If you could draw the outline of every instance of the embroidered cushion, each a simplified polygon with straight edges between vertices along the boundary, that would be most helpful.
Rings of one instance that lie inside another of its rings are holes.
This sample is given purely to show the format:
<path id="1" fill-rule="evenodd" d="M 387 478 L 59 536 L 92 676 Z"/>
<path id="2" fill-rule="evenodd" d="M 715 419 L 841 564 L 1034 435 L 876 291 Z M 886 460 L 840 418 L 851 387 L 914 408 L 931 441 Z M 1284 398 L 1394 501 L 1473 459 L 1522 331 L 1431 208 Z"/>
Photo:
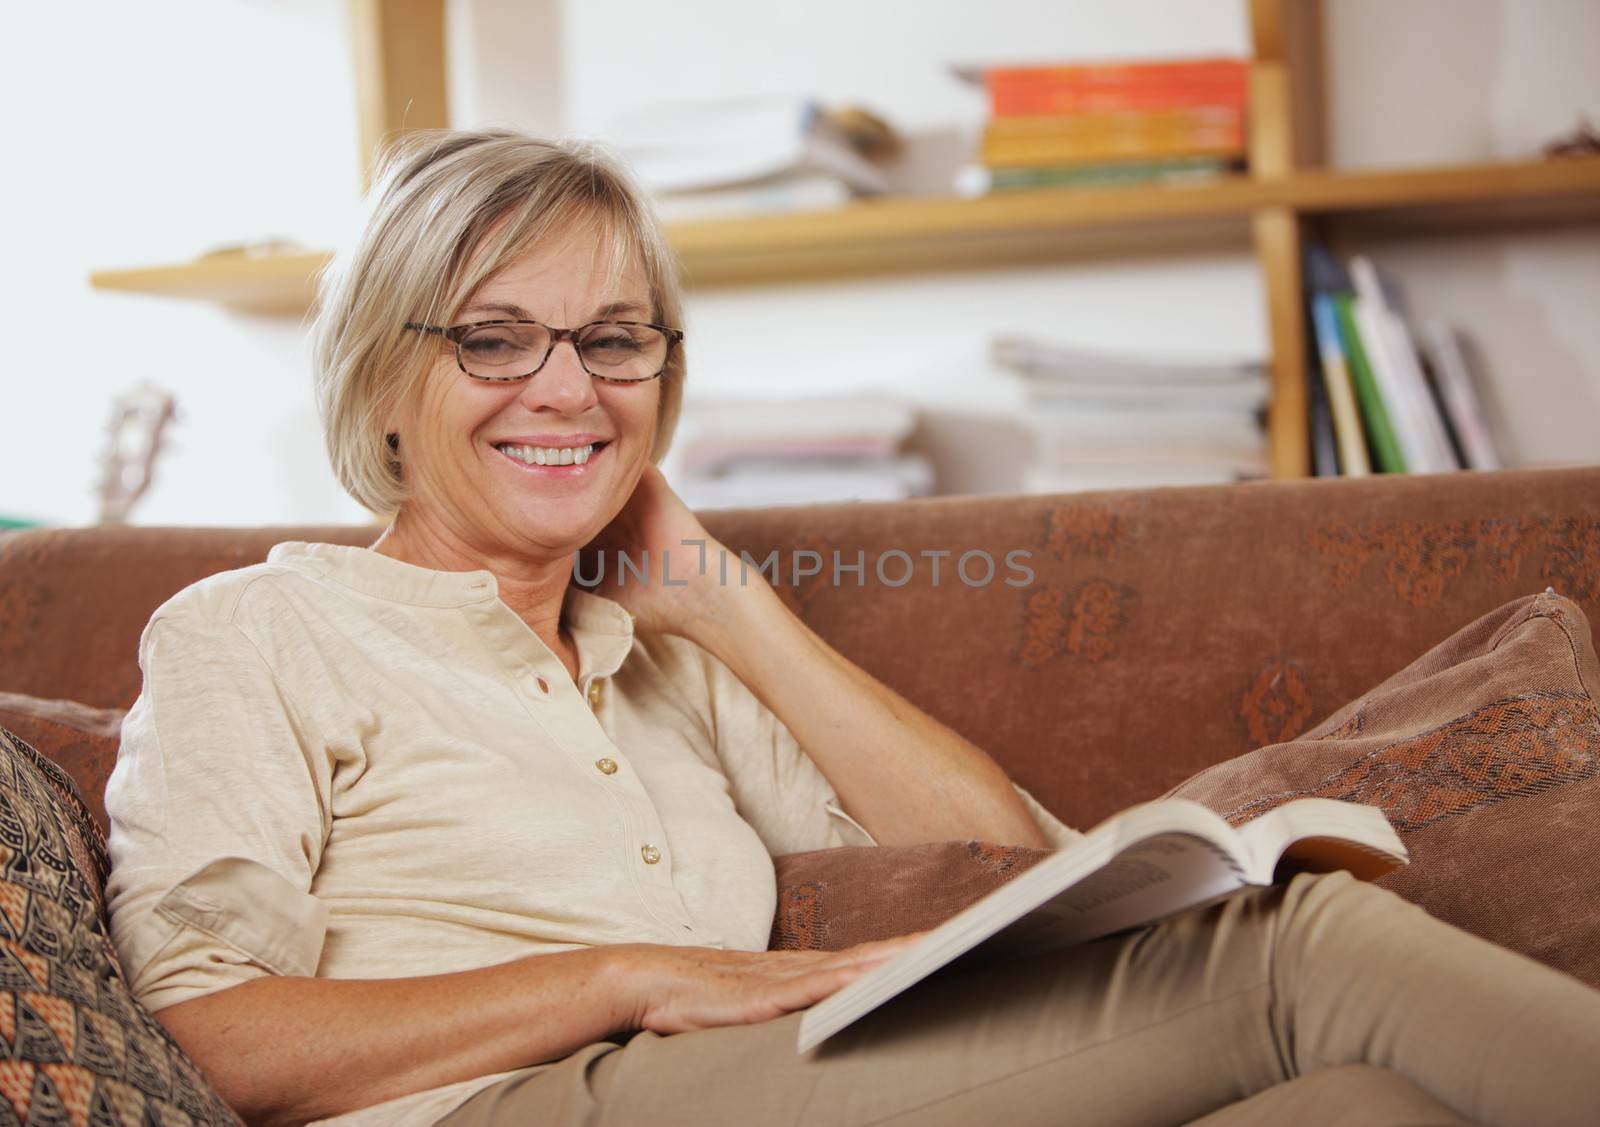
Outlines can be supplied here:
<path id="1" fill-rule="evenodd" d="M 1267 746 L 1204 770 L 1168 793 L 1202 802 L 1237 825 L 1297 797 L 1317 796 L 1369 803 L 1383 808 L 1410 850 L 1411 864 L 1377 881 L 1450 923 L 1600 986 L 1600 886 L 1593 860 L 1600 842 L 1600 718 L 1600 669 L 1588 621 L 1576 603 L 1550 591 L 1512 601 L 1471 623 L 1301 737 Z"/>
<path id="2" fill-rule="evenodd" d="M 212 1124 L 239 1127 L 242 1122 L 213 1091 L 163 1026 L 134 1000 L 108 934 L 102 891 L 109 865 L 104 839 L 68 774 L 5 727 L 0 727 L 0 1055 L 0 1122 L 28 1125 L 83 1124 L 140 1127 L 147 1124 Z"/>

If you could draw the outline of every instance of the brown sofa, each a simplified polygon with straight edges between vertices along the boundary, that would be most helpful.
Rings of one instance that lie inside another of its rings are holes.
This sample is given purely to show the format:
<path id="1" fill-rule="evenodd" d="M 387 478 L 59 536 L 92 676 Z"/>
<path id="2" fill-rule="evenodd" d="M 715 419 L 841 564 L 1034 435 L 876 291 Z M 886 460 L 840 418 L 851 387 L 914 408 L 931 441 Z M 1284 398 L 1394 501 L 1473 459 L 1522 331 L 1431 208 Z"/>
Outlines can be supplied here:
<path id="1" fill-rule="evenodd" d="M 819 633 L 906 696 L 981 745 L 1064 822 L 1082 828 L 1129 804 L 1161 795 L 1211 764 L 1302 734 L 1465 625 L 1511 600 L 1553 587 L 1600 623 L 1600 466 L 1432 476 L 1300 481 L 1048 497 L 945 498 L 881 505 L 834 505 L 707 514 L 710 532 L 759 561 L 778 550 L 782 595 Z M 51 700 L 81 727 L 113 724 L 140 691 L 136 652 L 141 628 L 160 601 L 205 574 L 262 560 L 271 545 L 285 538 L 368 544 L 377 532 L 365 527 L 222 529 L 121 528 L 0 533 L 0 694 Z M 96 807 L 114 754 L 94 742 L 50 748 Z"/>

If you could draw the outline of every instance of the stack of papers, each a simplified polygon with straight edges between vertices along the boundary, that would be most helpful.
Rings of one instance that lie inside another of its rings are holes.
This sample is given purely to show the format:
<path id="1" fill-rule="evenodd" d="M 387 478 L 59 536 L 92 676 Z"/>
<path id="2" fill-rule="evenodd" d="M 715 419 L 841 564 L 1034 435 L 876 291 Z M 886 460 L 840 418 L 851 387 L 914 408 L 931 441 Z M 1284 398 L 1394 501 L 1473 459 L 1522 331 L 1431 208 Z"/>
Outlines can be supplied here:
<path id="1" fill-rule="evenodd" d="M 603 138 L 623 156 L 655 197 L 660 218 L 671 221 L 766 212 L 832 208 L 859 196 L 882 195 L 889 187 L 884 171 L 860 154 L 815 99 L 796 95 L 656 103 L 619 119 L 603 132 Z"/>
<path id="2" fill-rule="evenodd" d="M 1023 380 L 1036 456 L 1022 483 L 1026 491 L 1047 493 L 1178 484 L 1224 483 L 1268 474 L 1268 459 L 1263 420 L 1270 392 L 1266 363 L 1260 359 L 1161 357 L 1102 352 L 1035 338 L 1004 336 L 992 341 L 993 360 Z"/>
<path id="3" fill-rule="evenodd" d="M 702 509 L 859 500 L 898 500 L 932 491 L 933 473 L 927 461 L 900 448 L 917 420 L 913 408 L 890 399 L 865 396 L 770 400 L 719 400 L 704 404 L 686 403 L 673 460 L 673 485 L 691 508 Z"/>

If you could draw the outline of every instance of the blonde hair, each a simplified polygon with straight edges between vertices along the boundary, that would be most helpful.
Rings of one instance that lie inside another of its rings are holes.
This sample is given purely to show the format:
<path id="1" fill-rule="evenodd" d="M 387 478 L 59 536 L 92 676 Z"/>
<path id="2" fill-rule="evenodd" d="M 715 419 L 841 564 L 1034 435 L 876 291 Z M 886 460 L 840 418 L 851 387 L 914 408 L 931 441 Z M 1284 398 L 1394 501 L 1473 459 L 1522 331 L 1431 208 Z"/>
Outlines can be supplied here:
<path id="1" fill-rule="evenodd" d="M 394 514 L 408 497 L 396 454 L 387 441 L 384 421 L 416 391 L 434 356 L 435 338 L 403 329 L 405 321 L 449 325 L 482 283 L 545 238 L 585 223 L 594 224 L 606 249 L 609 277 L 616 280 L 635 262 L 647 278 L 655 322 L 682 328 L 683 314 L 677 263 L 644 191 L 621 162 L 591 142 L 538 139 L 509 129 L 419 130 L 404 134 L 385 151 L 367 198 L 361 237 L 337 254 L 320 275 L 312 337 L 315 390 L 329 456 L 341 484 L 357 501 L 381 517 Z M 663 374 L 652 461 L 665 455 L 679 415 L 686 366 L 682 343 L 673 347 Z"/>

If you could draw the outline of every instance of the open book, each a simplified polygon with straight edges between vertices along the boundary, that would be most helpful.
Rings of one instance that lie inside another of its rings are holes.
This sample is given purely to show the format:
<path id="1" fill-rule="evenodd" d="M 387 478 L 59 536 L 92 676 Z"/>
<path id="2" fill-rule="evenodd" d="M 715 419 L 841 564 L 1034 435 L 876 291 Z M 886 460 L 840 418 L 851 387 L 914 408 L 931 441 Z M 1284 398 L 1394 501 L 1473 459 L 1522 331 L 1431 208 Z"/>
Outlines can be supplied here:
<path id="1" fill-rule="evenodd" d="M 800 1026 L 798 1051 L 803 1053 L 960 956 L 970 960 L 1019 957 L 1084 942 L 1194 908 L 1226 896 L 1247 885 L 1268 885 L 1302 871 L 1321 872 L 1344 869 L 1367 881 L 1409 862 L 1407 850 L 1379 807 L 1309 797 L 1284 804 L 1236 829 L 1203 805 L 1184 799 L 1159 800 L 1132 807 L 1102 822 L 1073 845 L 1046 858 L 927 933 L 922 939 L 809 1009 Z"/>

